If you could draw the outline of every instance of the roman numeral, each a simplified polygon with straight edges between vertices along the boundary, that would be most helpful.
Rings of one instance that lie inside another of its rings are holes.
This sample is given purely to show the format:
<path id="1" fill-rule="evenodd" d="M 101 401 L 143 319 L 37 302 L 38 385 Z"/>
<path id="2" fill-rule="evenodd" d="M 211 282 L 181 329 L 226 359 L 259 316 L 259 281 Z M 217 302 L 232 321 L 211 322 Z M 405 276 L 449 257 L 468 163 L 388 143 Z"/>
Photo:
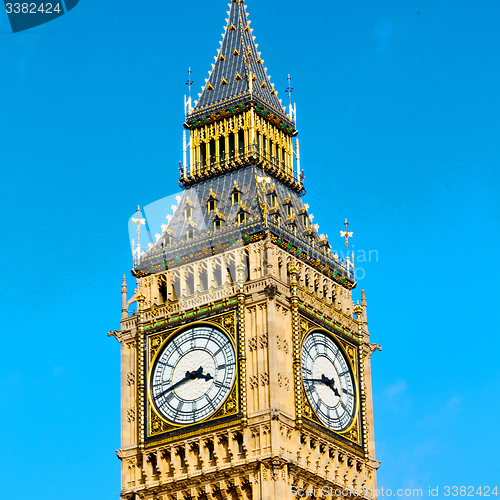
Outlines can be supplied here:
<path id="1" fill-rule="evenodd" d="M 353 394 L 345 389 L 344 387 L 342 390 L 342 392 L 350 396 L 353 396 Z"/>

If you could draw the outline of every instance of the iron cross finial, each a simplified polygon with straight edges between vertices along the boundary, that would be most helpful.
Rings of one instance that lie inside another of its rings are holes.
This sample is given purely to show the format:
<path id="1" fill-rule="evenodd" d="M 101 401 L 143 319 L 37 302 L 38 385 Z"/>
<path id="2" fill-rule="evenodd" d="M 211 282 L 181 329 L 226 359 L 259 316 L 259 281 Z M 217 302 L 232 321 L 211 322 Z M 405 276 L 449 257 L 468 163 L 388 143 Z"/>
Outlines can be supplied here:
<path id="1" fill-rule="evenodd" d="M 194 82 L 191 79 L 191 69 L 189 66 L 188 73 L 188 79 L 185 84 L 188 85 L 189 99 L 190 97 L 191 87 Z"/>
<path id="2" fill-rule="evenodd" d="M 138 215 L 138 217 L 136 218 L 132 218 L 132 222 L 137 225 L 138 243 L 138 247 L 139 245 L 140 229 L 141 224 L 144 225 L 145 225 L 145 219 L 143 218 L 141 218 L 142 213 L 139 205 L 138 208 L 136 211 Z"/>
<path id="3" fill-rule="evenodd" d="M 349 259 L 348 248 L 349 250 L 349 238 L 352 237 L 353 237 L 353 232 L 348 231 L 348 226 L 349 224 L 346 218 L 344 223 L 346 230 L 347 231 L 340 231 L 340 235 L 345 238 L 346 246 L 346 251 L 347 259 Z"/>
<path id="4" fill-rule="evenodd" d="M 291 111 L 291 94 L 293 91 L 294 90 L 292 86 L 291 88 L 291 81 L 290 74 L 288 74 L 288 86 L 286 90 L 287 94 L 288 92 L 289 100 L 289 108 Z"/>

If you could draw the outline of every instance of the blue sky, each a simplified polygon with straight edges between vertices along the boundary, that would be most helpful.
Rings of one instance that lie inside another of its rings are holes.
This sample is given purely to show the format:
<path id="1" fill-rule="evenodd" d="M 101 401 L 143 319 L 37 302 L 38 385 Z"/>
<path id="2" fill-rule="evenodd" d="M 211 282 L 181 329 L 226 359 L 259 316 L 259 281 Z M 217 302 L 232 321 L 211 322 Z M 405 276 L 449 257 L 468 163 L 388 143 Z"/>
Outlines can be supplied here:
<path id="1" fill-rule="evenodd" d="M 248 1 L 248 11 L 267 69 L 282 99 L 290 72 L 297 106 L 302 165 L 306 174 L 307 202 L 322 230 L 341 251 L 343 220 L 348 218 L 355 252 L 374 250 L 372 261 L 357 264 L 365 271 L 354 297 L 366 289 L 371 340 L 384 346 L 372 358 L 379 487 L 389 488 L 438 487 L 451 486 L 500 486 L 498 463 L 500 396 L 498 305 L 499 187 L 500 3 L 496 1 L 364 0 L 317 3 Z M 178 192 L 178 163 L 181 158 L 184 84 L 190 65 L 196 94 L 203 84 L 221 38 L 227 2 L 100 2 L 82 0 L 74 10 L 49 24 L 12 35 L 5 12 L 0 14 L 0 142 L 3 254 L 5 263 L 1 291 L 4 313 L 2 362 L 0 366 L 0 469 L 9 498 L 46 500 L 71 495 L 72 500 L 118 498 L 120 486 L 119 462 L 113 451 L 119 447 L 119 345 L 105 334 L 119 327 L 121 278 L 131 267 L 127 222 L 134 209 Z"/>

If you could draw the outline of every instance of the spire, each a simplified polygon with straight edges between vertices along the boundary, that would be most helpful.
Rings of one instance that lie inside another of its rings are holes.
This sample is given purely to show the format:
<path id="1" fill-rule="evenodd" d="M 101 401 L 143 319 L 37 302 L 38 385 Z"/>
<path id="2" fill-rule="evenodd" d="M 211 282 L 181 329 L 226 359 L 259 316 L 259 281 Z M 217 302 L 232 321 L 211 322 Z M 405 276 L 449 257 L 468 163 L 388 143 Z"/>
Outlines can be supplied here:
<path id="1" fill-rule="evenodd" d="M 254 40 L 243 0 L 232 0 L 228 14 L 227 24 L 224 30 L 222 42 L 207 80 L 191 114 L 190 118 L 202 113 L 206 114 L 227 106 L 235 99 L 239 101 L 254 100 L 271 109 L 282 117 L 286 116 L 284 110 L 264 67 L 260 52 L 257 51 L 257 45 Z"/>
<path id="2" fill-rule="evenodd" d="M 122 282 L 122 287 L 121 292 L 122 290 L 122 318 L 126 318 L 128 315 L 127 310 L 128 312 L 127 301 L 127 289 L 126 278 L 125 274 L 124 274 Z"/>

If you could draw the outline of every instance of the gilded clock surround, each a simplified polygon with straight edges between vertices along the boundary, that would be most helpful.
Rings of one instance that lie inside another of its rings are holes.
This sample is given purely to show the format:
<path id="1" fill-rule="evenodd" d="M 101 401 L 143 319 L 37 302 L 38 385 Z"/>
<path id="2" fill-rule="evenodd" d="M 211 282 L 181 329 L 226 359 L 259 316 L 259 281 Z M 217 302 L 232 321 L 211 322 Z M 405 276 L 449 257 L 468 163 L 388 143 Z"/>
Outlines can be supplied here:
<path id="1" fill-rule="evenodd" d="M 160 415 L 151 400 L 151 394 L 149 384 L 146 388 L 146 411 L 147 417 L 145 441 L 182 429 L 188 431 L 201 425 L 208 426 L 212 423 L 224 419 L 233 419 L 237 417 L 241 420 L 240 407 L 240 396 L 241 364 L 237 360 L 236 376 L 231 388 L 219 409 L 201 421 L 188 425 L 177 425 L 170 422 Z M 215 315 L 202 321 L 189 322 L 189 328 L 200 326 L 210 326 L 215 327 L 227 336 L 236 354 L 238 345 L 237 310 Z M 146 336 L 147 370 L 146 380 L 148 385 L 151 378 L 151 373 L 156 359 L 170 339 L 186 329 L 185 325 L 167 329 L 158 333 L 151 334 Z"/>
<path id="2" fill-rule="evenodd" d="M 303 315 L 300 315 L 300 330 L 301 334 L 300 341 L 301 348 L 307 336 L 314 332 L 322 332 L 333 338 L 335 342 L 342 352 L 354 376 L 353 380 L 355 387 L 355 404 L 356 408 L 354 417 L 347 429 L 337 432 L 332 430 L 325 426 L 311 407 L 305 392 L 303 381 L 301 381 L 300 387 L 304 410 L 304 425 L 313 424 L 317 427 L 320 427 L 323 431 L 344 439 L 352 446 L 352 451 L 356 453 L 363 452 L 363 433 L 359 430 L 363 428 L 364 422 L 362 416 L 360 403 L 359 376 L 359 344 L 357 345 L 347 338 L 341 336 L 326 328 L 322 325 Z"/>

